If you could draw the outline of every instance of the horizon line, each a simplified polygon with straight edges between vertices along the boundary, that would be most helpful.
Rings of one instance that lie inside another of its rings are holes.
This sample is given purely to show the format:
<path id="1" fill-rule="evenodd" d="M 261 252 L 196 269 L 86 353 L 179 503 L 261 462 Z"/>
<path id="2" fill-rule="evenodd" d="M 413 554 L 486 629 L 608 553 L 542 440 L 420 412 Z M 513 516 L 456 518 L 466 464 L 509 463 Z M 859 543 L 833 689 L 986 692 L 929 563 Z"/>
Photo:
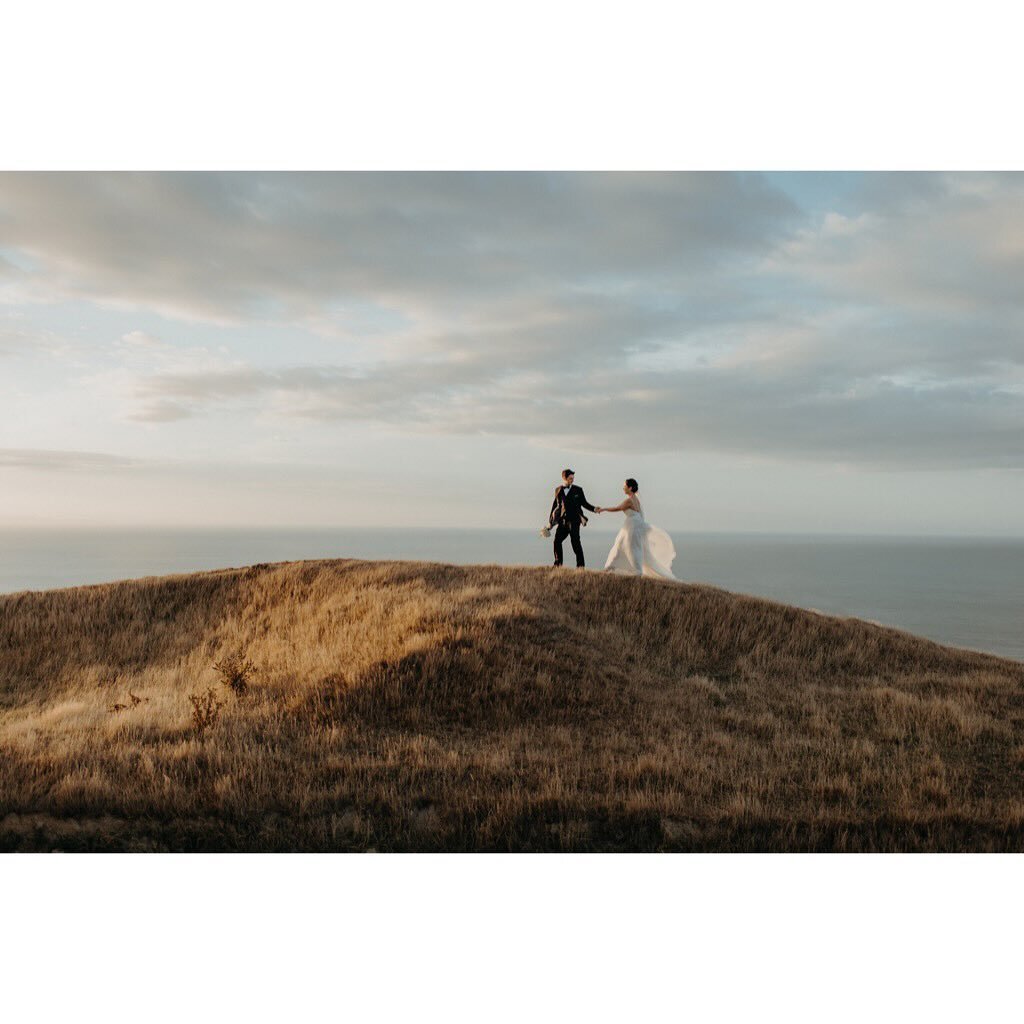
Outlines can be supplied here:
<path id="1" fill-rule="evenodd" d="M 48 532 L 80 530 L 185 531 L 201 530 L 212 531 L 340 531 L 369 530 L 381 532 L 423 532 L 468 533 L 522 532 L 531 534 L 537 532 L 533 527 L 501 526 L 440 526 L 353 524 L 156 523 L 108 523 L 86 522 L 58 523 L 0 523 L 0 531 L 25 531 Z M 791 537 L 921 539 L 963 539 L 1024 541 L 1024 534 L 931 532 L 837 531 L 802 531 L 735 529 L 730 530 L 698 529 L 690 527 L 661 527 L 671 533 L 688 535 Z M 617 531 L 609 528 L 593 531 L 612 534 Z"/>

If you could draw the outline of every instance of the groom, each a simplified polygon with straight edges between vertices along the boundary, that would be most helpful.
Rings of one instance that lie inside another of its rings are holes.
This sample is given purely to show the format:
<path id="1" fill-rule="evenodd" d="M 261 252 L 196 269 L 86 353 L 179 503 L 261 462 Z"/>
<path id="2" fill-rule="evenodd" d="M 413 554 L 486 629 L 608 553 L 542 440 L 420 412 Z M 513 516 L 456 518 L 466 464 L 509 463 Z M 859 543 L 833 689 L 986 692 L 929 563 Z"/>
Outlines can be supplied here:
<path id="1" fill-rule="evenodd" d="M 574 470 L 565 468 L 562 473 L 563 484 L 555 489 L 554 499 L 549 516 L 549 525 L 555 529 L 554 542 L 554 567 L 563 566 L 563 543 L 566 536 L 570 538 L 571 545 L 576 558 L 577 568 L 585 568 L 585 561 L 579 533 L 581 525 L 588 522 L 581 509 L 585 508 L 596 513 L 595 507 L 588 502 L 582 489 L 574 484 Z"/>

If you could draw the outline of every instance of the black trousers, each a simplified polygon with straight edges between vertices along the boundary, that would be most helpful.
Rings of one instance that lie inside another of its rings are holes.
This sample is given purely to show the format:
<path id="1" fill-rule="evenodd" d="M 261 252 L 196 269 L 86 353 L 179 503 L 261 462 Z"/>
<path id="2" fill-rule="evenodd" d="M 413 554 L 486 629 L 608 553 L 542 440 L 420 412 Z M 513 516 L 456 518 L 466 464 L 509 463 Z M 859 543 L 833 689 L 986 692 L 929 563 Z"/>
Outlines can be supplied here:
<path id="1" fill-rule="evenodd" d="M 571 524 L 559 523 L 554 534 L 554 563 L 557 567 L 563 564 L 563 541 L 568 535 L 574 553 L 576 557 L 576 563 L 579 568 L 585 567 L 584 554 L 580 538 L 580 524 L 578 521 Z"/>

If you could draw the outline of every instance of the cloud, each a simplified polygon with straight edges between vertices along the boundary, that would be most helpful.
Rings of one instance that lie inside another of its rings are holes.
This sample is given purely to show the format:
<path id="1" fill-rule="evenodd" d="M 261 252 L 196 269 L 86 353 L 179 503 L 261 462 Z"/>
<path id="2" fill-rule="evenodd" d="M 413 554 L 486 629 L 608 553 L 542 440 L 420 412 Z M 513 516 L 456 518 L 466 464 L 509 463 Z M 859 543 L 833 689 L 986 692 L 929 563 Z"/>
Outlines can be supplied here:
<path id="1" fill-rule="evenodd" d="M 167 351 L 169 347 L 159 339 L 147 332 L 139 330 L 133 330 L 122 335 L 120 339 L 121 346 L 126 350 L 131 351 L 156 352 Z"/>
<path id="2" fill-rule="evenodd" d="M 152 380 L 194 379 L 199 381 L 227 373 L 247 372 L 244 361 L 226 358 L 223 353 L 211 351 L 208 346 L 174 344 L 146 331 L 136 329 L 124 333 L 107 348 L 106 356 L 114 356 L 114 365 L 82 374 L 76 381 L 79 388 L 85 390 L 106 408 L 120 411 L 120 418 L 138 422 L 167 423 L 190 418 L 196 408 L 173 398 L 192 397 L 200 399 L 214 395 L 210 389 L 195 396 L 170 394 L 174 387 L 153 387 L 148 382 Z"/>
<path id="3" fill-rule="evenodd" d="M 140 422 L 161 423 L 172 422 L 189 418 L 192 414 L 192 410 L 182 404 L 169 401 L 144 401 L 126 413 L 126 418 L 132 420 Z"/>
<path id="4" fill-rule="evenodd" d="M 853 200 L 863 208 L 853 216 L 830 211 L 817 223 L 807 224 L 769 258 L 773 268 L 789 275 L 801 275 L 810 287 L 818 286 L 832 301 L 858 301 L 876 305 L 896 305 L 908 311 L 976 315 L 996 311 L 1021 315 L 1020 283 L 1024 270 L 1024 174 L 888 174 L 864 175 Z"/>
<path id="5" fill-rule="evenodd" d="M 768 378 L 755 371 L 700 370 L 634 376 L 628 389 L 616 390 L 613 382 L 596 382 L 568 408 L 551 386 L 473 406 L 468 418 L 450 425 L 465 431 L 475 424 L 501 434 L 527 422 L 531 433 L 585 450 L 662 453 L 692 451 L 747 454 L 889 468 L 1023 468 L 1024 460 L 1024 395 L 962 384 L 927 389 L 885 382 L 866 384 L 843 393 L 830 392 L 787 376 Z"/>
<path id="6" fill-rule="evenodd" d="M 138 460 L 119 455 L 99 452 L 22 448 L 0 448 L 0 468 L 9 468 L 66 472 L 117 471 L 131 469 L 139 465 Z"/>
<path id="7" fill-rule="evenodd" d="M 123 398 L 126 418 L 158 425 L 220 412 L 315 421 L 367 421 L 398 430 L 558 439 L 595 450 L 714 451 L 890 466 L 1021 466 L 1024 462 L 1024 307 L 1019 294 L 1024 267 L 1024 175 L 862 175 L 832 208 L 804 209 L 764 177 L 746 174 L 130 174 L 0 174 L 0 209 L 7 251 L 18 253 L 18 287 L 45 297 L 74 297 L 218 324 L 295 324 L 296 351 L 242 358 L 169 341 L 135 327 L 115 344 L 119 366 L 95 373 L 87 382 Z M 298 342 L 309 330 L 336 344 L 309 357 Z"/>
<path id="8" fill-rule="evenodd" d="M 40 353 L 52 356 L 66 356 L 73 352 L 76 346 L 73 342 L 51 330 L 36 327 L 19 316 L 8 313 L 0 313 L 0 357 Z"/>
<path id="9" fill-rule="evenodd" d="M 0 176 L 0 217 L 5 223 L 5 243 L 29 255 L 41 293 L 79 297 L 221 322 L 243 322 L 250 318 L 314 316 L 351 302 L 367 301 L 456 315 L 464 305 L 575 286 L 659 281 L 678 284 L 682 274 L 705 274 L 730 254 L 764 252 L 798 212 L 789 199 L 756 176 L 725 174 L 417 173 L 214 174 L 210 173 L 8 173 Z"/>
<path id="10" fill-rule="evenodd" d="M 755 453 L 782 457 L 878 466 L 1024 467 L 1024 383 L 1016 390 L 993 383 L 942 383 L 837 374 L 832 367 L 805 365 L 801 374 L 788 367 L 764 369 L 760 363 L 624 372 L 611 365 L 578 373 L 569 391 L 560 373 L 538 370 L 493 375 L 485 361 L 471 360 L 456 366 L 440 363 L 387 367 L 360 373 L 329 366 L 156 375 L 146 380 L 139 393 L 153 411 L 168 406 L 168 419 L 236 402 L 288 418 L 325 421 L 372 421 L 422 433 L 521 436 L 590 451 Z"/>

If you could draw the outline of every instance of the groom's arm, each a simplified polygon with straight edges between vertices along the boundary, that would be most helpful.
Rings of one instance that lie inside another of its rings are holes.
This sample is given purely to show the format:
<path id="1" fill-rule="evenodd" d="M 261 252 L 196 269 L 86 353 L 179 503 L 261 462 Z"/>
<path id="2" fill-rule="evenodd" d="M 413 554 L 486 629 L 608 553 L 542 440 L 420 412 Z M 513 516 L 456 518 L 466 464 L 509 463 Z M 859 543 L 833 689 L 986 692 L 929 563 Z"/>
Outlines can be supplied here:
<path id="1" fill-rule="evenodd" d="M 554 498 L 549 515 L 549 526 L 554 524 L 556 510 L 559 504 L 559 497 L 557 489 Z"/>
<path id="2" fill-rule="evenodd" d="M 580 495 L 581 505 L 585 508 L 593 512 L 596 512 L 596 508 L 588 502 L 581 488 Z"/>

